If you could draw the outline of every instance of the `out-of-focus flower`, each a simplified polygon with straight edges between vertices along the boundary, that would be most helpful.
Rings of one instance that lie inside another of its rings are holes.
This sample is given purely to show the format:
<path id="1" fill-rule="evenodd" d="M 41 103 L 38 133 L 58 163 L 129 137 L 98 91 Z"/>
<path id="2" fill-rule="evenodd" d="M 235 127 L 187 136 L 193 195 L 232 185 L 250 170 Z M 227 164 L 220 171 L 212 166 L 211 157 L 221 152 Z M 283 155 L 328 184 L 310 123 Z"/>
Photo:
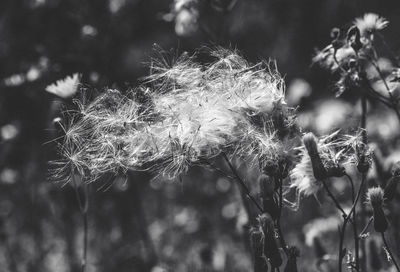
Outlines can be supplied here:
<path id="1" fill-rule="evenodd" d="M 164 15 L 163 18 L 166 21 L 175 21 L 175 31 L 178 36 L 187 37 L 193 35 L 198 29 L 199 12 L 198 7 L 198 0 L 175 0 L 172 6 L 170 13 Z"/>
<path id="2" fill-rule="evenodd" d="M 287 89 L 286 94 L 286 100 L 289 106 L 295 106 L 299 104 L 302 98 L 310 96 L 312 92 L 312 87 L 306 80 L 299 78 L 292 80 L 291 82 Z"/>
<path id="3" fill-rule="evenodd" d="M 74 96 L 78 89 L 78 87 L 80 79 L 80 74 L 76 73 L 71 76 L 67 76 L 67 77 L 61 80 L 57 80 L 56 83 L 50 84 L 52 85 L 47 86 L 45 90 L 48 92 L 58 96 L 62 98 L 68 98 Z"/>
<path id="4" fill-rule="evenodd" d="M 5 125 L 0 128 L 0 133 L 2 141 L 3 140 L 11 140 L 15 138 L 19 133 L 19 129 L 16 125 L 12 124 L 9 124 Z"/>
<path id="5" fill-rule="evenodd" d="M 303 232 L 305 236 L 305 242 L 307 246 L 312 247 L 314 243 L 315 238 L 321 238 L 326 237 L 328 233 L 335 232 L 337 231 L 338 226 L 342 225 L 341 224 L 341 219 L 336 216 L 329 216 L 331 217 L 321 218 L 317 218 L 312 220 L 306 224 L 303 228 Z"/>
<path id="6" fill-rule="evenodd" d="M 331 44 L 320 51 L 317 51 L 316 55 L 312 58 L 313 63 L 318 63 L 322 67 L 329 70 L 335 71 L 348 62 L 348 61 L 356 56 L 356 53 L 353 48 L 349 45 L 344 46 L 337 49 L 335 49 Z"/>
<path id="7" fill-rule="evenodd" d="M 383 17 L 373 13 L 367 13 L 360 17 L 355 19 L 354 24 L 359 29 L 362 36 L 366 36 L 366 35 L 383 29 L 387 27 L 389 23 L 389 21 Z"/>
<path id="8" fill-rule="evenodd" d="M 18 172 L 15 170 L 10 168 L 6 168 L 2 170 L 0 174 L 0 181 L 5 184 L 14 184 L 17 180 L 18 176 Z"/>
<path id="9" fill-rule="evenodd" d="M 178 36 L 182 36 L 185 37 L 193 35 L 197 30 L 198 28 L 198 11 L 196 10 L 192 10 L 184 9 L 177 13 L 175 20 L 175 31 Z"/>

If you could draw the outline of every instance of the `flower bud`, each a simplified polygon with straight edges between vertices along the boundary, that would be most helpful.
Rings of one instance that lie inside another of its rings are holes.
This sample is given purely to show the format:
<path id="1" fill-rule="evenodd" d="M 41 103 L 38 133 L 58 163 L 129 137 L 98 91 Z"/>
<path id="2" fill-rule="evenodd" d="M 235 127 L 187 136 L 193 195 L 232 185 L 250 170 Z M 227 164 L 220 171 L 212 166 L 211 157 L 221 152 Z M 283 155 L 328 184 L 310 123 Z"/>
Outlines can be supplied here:
<path id="1" fill-rule="evenodd" d="M 317 180 L 319 180 L 327 178 L 327 172 L 323 164 L 320 156 L 318 150 L 317 140 L 313 133 L 308 133 L 303 136 L 303 142 L 306 149 L 311 160 L 314 175 Z"/>
<path id="2" fill-rule="evenodd" d="M 373 210 L 374 225 L 374 229 L 378 232 L 382 233 L 386 231 L 388 227 L 388 223 L 382 207 L 383 206 L 384 198 L 384 191 L 379 187 L 376 187 L 368 189 L 367 196 L 367 200 L 368 202 L 371 206 Z"/>
<path id="3" fill-rule="evenodd" d="M 264 257 L 263 244 L 264 238 L 264 234 L 261 228 L 254 228 L 251 232 L 251 243 L 253 252 L 254 262 L 254 271 L 257 272 L 268 272 L 268 266 L 265 258 Z"/>
<path id="4" fill-rule="evenodd" d="M 290 247 L 288 250 L 288 258 L 286 266 L 284 270 L 284 272 L 296 272 L 298 271 L 297 266 L 297 257 L 299 257 L 299 250 L 295 247 Z"/>
<path id="5" fill-rule="evenodd" d="M 273 268 L 277 268 L 281 266 L 283 261 L 281 256 L 280 253 L 277 242 L 275 238 L 275 232 L 274 228 L 273 221 L 270 215 L 269 215 L 265 213 L 264 214 L 260 216 L 260 222 L 263 228 L 265 238 L 264 243 L 264 252 L 265 256 L 269 259 L 270 263 Z"/>
<path id="6" fill-rule="evenodd" d="M 272 219 L 276 220 L 279 216 L 279 207 L 274 197 L 274 188 L 275 186 L 273 180 L 268 176 L 264 174 L 263 174 L 259 177 L 258 181 L 260 185 L 263 208 L 264 212 L 265 212 L 271 215 Z"/>

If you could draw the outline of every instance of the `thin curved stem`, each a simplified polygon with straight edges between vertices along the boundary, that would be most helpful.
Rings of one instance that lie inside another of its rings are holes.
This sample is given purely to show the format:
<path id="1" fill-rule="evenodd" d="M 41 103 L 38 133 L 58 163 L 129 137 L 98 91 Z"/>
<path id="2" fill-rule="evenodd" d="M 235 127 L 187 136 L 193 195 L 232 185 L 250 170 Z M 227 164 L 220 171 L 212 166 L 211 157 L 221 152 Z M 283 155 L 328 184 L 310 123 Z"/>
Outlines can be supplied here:
<path id="1" fill-rule="evenodd" d="M 386 240 L 384 232 L 381 232 L 381 236 L 385 246 L 386 250 L 388 253 L 392 261 L 395 266 L 397 271 L 400 272 L 400 268 L 396 261 L 392 252 Z"/>
<path id="2" fill-rule="evenodd" d="M 337 199 L 336 198 L 330 190 L 328 186 L 325 181 L 326 180 L 321 180 L 322 183 L 324 188 L 327 192 L 329 196 L 333 201 L 337 209 L 340 210 L 344 218 L 348 217 L 347 216 L 346 212 L 344 210 L 341 206 Z"/>
<path id="3" fill-rule="evenodd" d="M 369 220 L 368 221 L 368 222 L 360 233 L 359 236 L 360 237 L 361 237 L 365 234 L 373 220 L 373 216 L 371 216 Z"/>
<path id="4" fill-rule="evenodd" d="M 234 167 L 225 153 L 222 153 L 222 156 L 227 163 L 231 171 L 235 178 L 241 186 L 245 193 L 248 198 L 252 201 L 259 211 L 261 213 L 263 213 L 263 210 L 261 206 L 251 194 L 249 189 L 246 184 L 243 180 L 239 175 Z"/>
<path id="5" fill-rule="evenodd" d="M 356 208 L 353 213 L 353 222 L 352 226 L 353 226 L 354 245 L 355 249 L 355 263 L 356 261 L 355 267 L 357 271 L 359 268 L 359 239 L 357 227 L 357 219 Z M 348 179 L 351 185 L 352 197 L 353 204 L 355 201 L 355 190 L 354 183 L 351 177 L 346 173 L 345 175 Z"/>

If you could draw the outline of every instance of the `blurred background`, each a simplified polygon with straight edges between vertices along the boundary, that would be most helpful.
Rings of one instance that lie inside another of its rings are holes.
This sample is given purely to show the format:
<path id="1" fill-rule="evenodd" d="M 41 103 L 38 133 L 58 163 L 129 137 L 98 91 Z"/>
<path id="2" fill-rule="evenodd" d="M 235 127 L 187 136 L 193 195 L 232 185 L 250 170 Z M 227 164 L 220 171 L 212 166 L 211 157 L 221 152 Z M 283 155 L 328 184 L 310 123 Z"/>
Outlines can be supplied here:
<path id="1" fill-rule="evenodd" d="M 332 91 L 332 80 L 329 74 L 310 63 L 316 48 L 322 48 L 330 42 L 329 32 L 333 27 L 349 25 L 353 19 L 367 12 L 374 12 L 388 19 L 391 24 L 383 32 L 395 53 L 400 47 L 400 2 L 396 0 L 379 1 L 363 0 L 201 0 L 194 6 L 181 4 L 190 1 L 154 0 L 1 0 L 0 5 L 0 271 L 79 271 L 83 232 L 82 219 L 74 190 L 69 186 L 48 179 L 48 162 L 57 158 L 56 143 L 51 140 L 58 136 L 53 119 L 61 116 L 62 106 L 71 104 L 70 100 L 60 98 L 45 91 L 46 86 L 77 71 L 82 74 L 82 83 L 99 92 L 106 87 L 126 90 L 138 84 L 141 78 L 149 74 L 149 62 L 157 48 L 162 48 L 172 56 L 187 52 L 191 54 L 201 47 L 218 45 L 238 49 L 247 60 L 254 62 L 263 59 L 274 59 L 286 82 L 288 103 L 299 108 L 298 121 L 305 131 L 313 131 L 320 135 L 328 133 L 338 128 L 355 128 L 358 124 L 358 102 L 350 92 L 337 100 Z M 89 238 L 87 271 L 252 271 L 251 256 L 243 237 L 247 220 L 236 185 L 215 173 L 194 169 L 180 181 L 155 180 L 145 174 L 131 173 L 127 179 L 122 177 L 112 182 L 103 181 L 90 186 L 89 213 Z M 331 271 L 329 257 L 337 252 L 337 245 L 328 243 L 337 235 L 335 219 L 326 214 L 334 214 L 328 200 L 319 206 L 314 198 L 304 200 L 299 211 L 284 210 L 283 228 L 289 242 L 298 246 L 301 250 L 300 271 Z M 394 114 L 377 106 L 371 107 L 369 127 L 370 140 L 379 147 L 387 170 L 392 162 L 400 158 L 397 140 L 398 123 Z"/>

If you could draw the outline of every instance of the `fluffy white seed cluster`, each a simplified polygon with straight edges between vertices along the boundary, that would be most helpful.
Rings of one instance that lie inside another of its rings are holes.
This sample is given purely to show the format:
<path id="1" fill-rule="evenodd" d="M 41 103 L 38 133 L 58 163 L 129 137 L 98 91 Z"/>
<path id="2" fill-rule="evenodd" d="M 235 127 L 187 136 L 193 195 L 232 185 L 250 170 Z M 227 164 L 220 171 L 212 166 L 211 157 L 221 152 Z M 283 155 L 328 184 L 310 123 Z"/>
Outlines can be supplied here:
<path id="1" fill-rule="evenodd" d="M 223 152 L 231 157 L 239 158 L 248 163 L 256 163 L 261 166 L 277 162 L 286 152 L 286 148 L 290 148 L 285 142 L 291 141 L 292 137 L 294 113 L 284 102 L 284 88 L 282 78 L 266 63 L 251 65 L 235 52 L 220 49 L 211 53 L 212 63 L 205 65 L 195 62 L 193 57 L 183 56 L 170 66 L 162 65 L 163 61 L 154 62 L 152 66 L 153 73 L 145 80 L 144 86 L 124 95 L 115 90 L 109 90 L 88 104 L 77 101 L 80 111 L 71 117 L 70 126 L 65 126 L 65 138 L 61 149 L 66 161 L 59 163 L 58 173 L 67 180 L 71 169 L 92 180 L 103 174 L 124 172 L 129 169 L 138 170 L 148 170 L 172 178 L 186 172 L 190 166 L 208 162 Z"/>
<path id="2" fill-rule="evenodd" d="M 326 169 L 350 163 L 356 163 L 355 157 L 357 153 L 357 145 L 360 141 L 360 135 L 358 134 L 354 136 L 346 135 L 339 135 L 339 130 L 329 135 L 316 139 L 318 148 L 318 152 L 323 164 Z M 297 203 L 294 205 L 298 205 L 300 196 L 308 197 L 313 195 L 316 196 L 317 192 L 322 188 L 322 184 L 320 180 L 317 180 L 314 174 L 311 158 L 303 144 L 300 148 L 299 161 L 290 173 L 290 177 L 291 183 L 290 188 L 295 188 L 297 192 Z"/>

